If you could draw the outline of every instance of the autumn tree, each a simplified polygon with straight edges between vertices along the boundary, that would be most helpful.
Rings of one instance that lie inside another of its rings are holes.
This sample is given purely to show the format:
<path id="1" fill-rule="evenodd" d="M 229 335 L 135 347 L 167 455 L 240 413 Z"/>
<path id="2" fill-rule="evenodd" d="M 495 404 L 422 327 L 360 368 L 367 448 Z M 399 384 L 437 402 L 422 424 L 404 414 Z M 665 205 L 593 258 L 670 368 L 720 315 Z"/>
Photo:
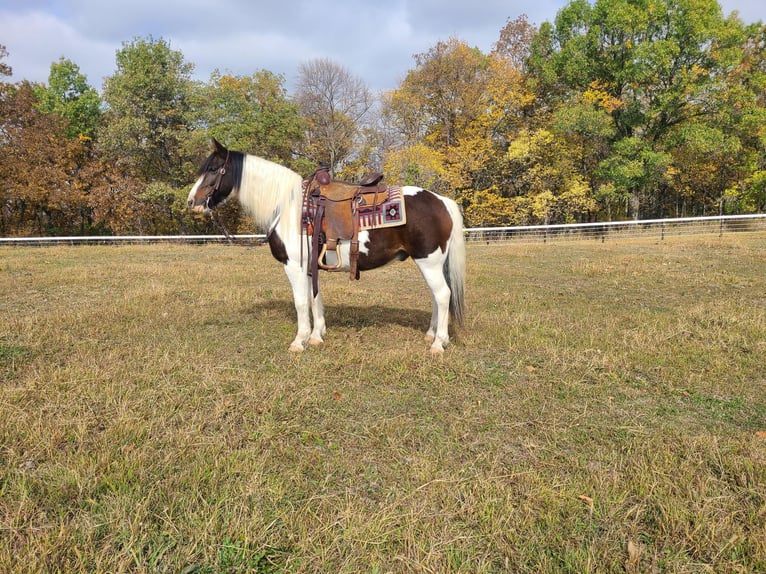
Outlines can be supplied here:
<path id="1" fill-rule="evenodd" d="M 482 110 L 489 60 L 478 48 L 473 48 L 455 38 L 445 41 L 441 41 L 428 51 L 414 56 L 416 66 L 407 75 L 398 89 L 407 99 L 408 108 L 416 107 L 420 110 L 421 124 L 418 129 L 423 129 L 425 143 L 442 152 L 453 146 Z"/>
<path id="2" fill-rule="evenodd" d="M 500 31 L 498 40 L 493 47 L 492 54 L 502 59 L 511 67 L 520 72 L 526 72 L 527 64 L 532 48 L 532 43 L 538 31 L 536 27 L 529 22 L 526 15 L 522 14 L 513 20 L 508 19 L 505 25 Z"/>
<path id="3" fill-rule="evenodd" d="M 741 141 L 736 137 L 729 135 L 719 127 L 701 121 L 680 126 L 673 131 L 667 146 L 672 157 L 673 168 L 669 171 L 670 185 L 657 187 L 654 200 L 661 203 L 656 211 L 686 217 L 690 212 L 700 215 L 714 215 L 723 214 L 728 208 L 727 202 L 736 198 L 726 194 L 732 177 L 732 173 L 736 170 L 742 148 Z"/>
<path id="4" fill-rule="evenodd" d="M 511 196 L 506 151 L 509 143 L 525 121 L 525 113 L 535 98 L 526 85 L 524 63 L 534 29 L 522 17 L 507 23 L 493 52 L 487 55 L 455 38 L 439 43 L 429 51 L 415 56 L 416 67 L 410 71 L 398 89 L 386 94 L 383 107 L 400 134 L 400 145 L 388 154 L 388 166 L 395 160 L 398 175 L 411 179 L 422 171 L 430 176 L 424 180 L 433 190 L 455 196 L 466 209 L 467 223 L 477 225 L 511 223 L 513 209 L 509 202 Z M 407 165 L 402 162 L 406 158 L 413 162 Z"/>
<path id="5" fill-rule="evenodd" d="M 433 190 L 458 196 L 460 189 L 469 187 L 475 159 L 480 155 L 468 140 L 475 138 L 474 130 L 475 122 L 487 106 L 486 89 L 489 58 L 477 48 L 473 48 L 455 38 L 439 43 L 428 51 L 414 56 L 416 67 L 410 71 L 397 89 L 385 95 L 384 102 L 385 112 L 400 135 L 400 143 L 396 158 L 408 157 L 417 163 L 398 167 L 405 172 L 396 174 L 410 179 L 422 169 L 432 174 L 440 174 L 440 180 L 431 179 Z M 425 166 L 433 166 L 437 161 L 442 163 L 438 170 Z"/>
<path id="6" fill-rule="evenodd" d="M 463 158 L 455 166 L 463 177 L 461 196 L 469 223 L 481 226 L 528 223 L 525 211 L 519 207 L 519 197 L 529 191 L 519 184 L 519 177 L 507 154 L 508 146 L 528 128 L 536 97 L 529 87 L 525 70 L 526 62 L 535 30 L 523 15 L 514 20 L 509 20 L 500 32 L 500 38 L 490 54 L 484 90 L 484 103 L 474 122 L 461 137 L 453 155 Z M 453 174 L 452 181 L 459 182 Z"/>
<path id="7" fill-rule="evenodd" d="M 66 233 L 90 233 L 92 226 L 86 188 L 79 171 L 90 160 L 90 148 L 80 139 L 67 138 L 68 120 L 58 115 L 46 112 L 38 96 L 42 87 L 28 82 L 13 84 L 0 82 L 0 151 L 4 160 L 0 163 L 0 178 L 4 183 L 0 188 L 0 232 L 4 235 Z M 0 75 L 9 76 L 12 68 L 0 61 Z M 0 60 L 7 57 L 5 47 L 0 45 Z"/>
<path id="8" fill-rule="evenodd" d="M 79 168 L 86 162 L 87 151 L 81 140 L 68 138 L 66 134 L 68 123 L 58 115 L 42 113 L 35 87 L 27 81 L 16 85 L 0 83 L 0 150 L 4 159 L 0 164 L 0 179 L 4 182 L 0 189 L 0 231 L 4 234 L 28 234 L 43 235 L 59 233 L 88 233 L 91 224 L 86 195 L 78 175 Z"/>

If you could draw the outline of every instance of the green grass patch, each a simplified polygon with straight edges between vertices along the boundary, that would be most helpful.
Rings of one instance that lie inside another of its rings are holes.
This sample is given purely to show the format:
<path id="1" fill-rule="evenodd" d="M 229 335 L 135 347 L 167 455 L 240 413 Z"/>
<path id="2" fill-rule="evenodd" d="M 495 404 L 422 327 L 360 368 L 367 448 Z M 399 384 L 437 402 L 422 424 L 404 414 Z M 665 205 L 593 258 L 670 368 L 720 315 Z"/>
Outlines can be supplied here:
<path id="1" fill-rule="evenodd" d="M 468 245 L 467 319 L 442 358 L 431 357 L 423 337 L 431 312 L 429 293 L 411 261 L 368 273 L 352 284 L 345 274 L 322 274 L 328 324 L 327 343 L 297 356 L 286 351 L 296 329 L 291 292 L 283 273 L 266 248 L 180 245 L 3 248 L 0 341 L 0 572 L 257 572 L 268 573 L 363 572 L 754 572 L 766 569 L 766 236 L 757 233 L 647 241 L 529 245 Z"/>

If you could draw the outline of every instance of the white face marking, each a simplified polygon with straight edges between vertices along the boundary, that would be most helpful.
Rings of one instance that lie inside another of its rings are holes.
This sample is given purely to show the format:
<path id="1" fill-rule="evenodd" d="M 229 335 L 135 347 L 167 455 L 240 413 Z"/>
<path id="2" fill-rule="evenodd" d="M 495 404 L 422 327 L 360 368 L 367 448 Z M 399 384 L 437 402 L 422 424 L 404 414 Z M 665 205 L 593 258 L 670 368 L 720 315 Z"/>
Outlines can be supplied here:
<path id="1" fill-rule="evenodd" d="M 196 194 L 199 187 L 203 180 L 204 176 L 200 176 L 191 189 L 189 194 L 187 198 L 187 204 L 191 206 L 192 210 L 195 212 L 200 213 L 205 211 L 205 205 L 194 205 L 195 199 Z"/>

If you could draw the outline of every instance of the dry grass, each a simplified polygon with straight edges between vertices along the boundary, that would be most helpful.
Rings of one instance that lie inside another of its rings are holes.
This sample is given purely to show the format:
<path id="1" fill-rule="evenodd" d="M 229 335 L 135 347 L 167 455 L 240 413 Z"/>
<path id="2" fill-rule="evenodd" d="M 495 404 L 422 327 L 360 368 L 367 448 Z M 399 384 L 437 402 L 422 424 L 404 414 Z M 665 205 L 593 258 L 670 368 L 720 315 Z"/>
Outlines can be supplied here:
<path id="1" fill-rule="evenodd" d="M 468 321 L 441 360 L 430 357 L 422 337 L 431 310 L 427 292 L 413 264 L 404 263 L 366 274 L 354 285 L 343 275 L 322 275 L 329 325 L 327 344 L 298 356 L 285 352 L 296 328 L 287 280 L 264 248 L 173 246 L 6 248 L 0 252 L 0 567 L 1 572 L 752 572 L 766 570 L 766 240 L 762 233 L 648 242 L 469 246 Z"/>

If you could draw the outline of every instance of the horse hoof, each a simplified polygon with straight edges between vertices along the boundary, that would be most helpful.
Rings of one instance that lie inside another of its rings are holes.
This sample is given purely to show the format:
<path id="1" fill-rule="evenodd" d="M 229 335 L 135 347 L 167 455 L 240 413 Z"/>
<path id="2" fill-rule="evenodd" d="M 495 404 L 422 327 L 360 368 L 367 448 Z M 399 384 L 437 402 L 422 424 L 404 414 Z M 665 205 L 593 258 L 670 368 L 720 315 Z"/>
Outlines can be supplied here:
<path id="1" fill-rule="evenodd" d="M 426 334 L 424 338 L 425 342 L 431 344 L 429 343 L 433 343 L 435 339 L 435 336 L 431 334 Z"/>
<path id="2" fill-rule="evenodd" d="M 294 343 L 290 345 L 289 350 L 291 352 L 296 353 L 300 353 L 304 351 L 303 345 L 299 345 Z"/>
<path id="3" fill-rule="evenodd" d="M 324 343 L 323 339 L 319 338 L 310 338 L 309 341 L 309 345 L 314 346 L 318 346 L 323 344 Z"/>
<path id="4" fill-rule="evenodd" d="M 430 347 L 430 351 L 431 355 L 438 356 L 443 354 L 444 353 L 444 349 L 442 346 L 438 345 L 434 345 Z"/>

